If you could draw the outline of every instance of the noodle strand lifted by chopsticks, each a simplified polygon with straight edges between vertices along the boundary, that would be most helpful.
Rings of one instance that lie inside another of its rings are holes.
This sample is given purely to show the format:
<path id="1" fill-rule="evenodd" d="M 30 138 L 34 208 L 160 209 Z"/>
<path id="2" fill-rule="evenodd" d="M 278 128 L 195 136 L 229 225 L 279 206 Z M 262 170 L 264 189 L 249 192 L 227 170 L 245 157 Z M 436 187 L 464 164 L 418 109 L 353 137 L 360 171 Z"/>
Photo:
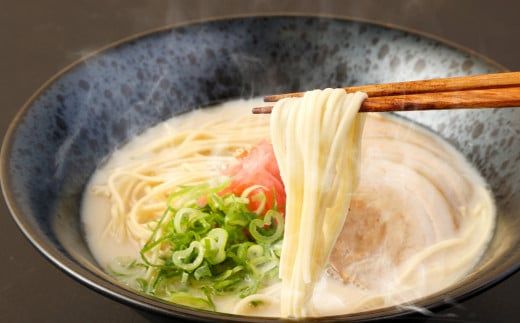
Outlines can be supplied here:
<path id="1" fill-rule="evenodd" d="M 348 210 L 352 193 L 357 185 L 358 177 L 358 162 L 364 117 L 357 113 L 367 94 L 359 92 L 347 95 L 343 89 L 327 89 L 306 92 L 303 98 L 292 98 L 279 101 L 275 106 L 271 115 L 271 139 L 287 195 L 286 208 L 286 219 L 280 267 L 280 276 L 282 280 L 281 303 L 281 316 L 286 317 L 303 317 L 309 315 L 308 303 L 312 295 L 315 283 L 320 279 L 335 241 L 343 226 Z"/>

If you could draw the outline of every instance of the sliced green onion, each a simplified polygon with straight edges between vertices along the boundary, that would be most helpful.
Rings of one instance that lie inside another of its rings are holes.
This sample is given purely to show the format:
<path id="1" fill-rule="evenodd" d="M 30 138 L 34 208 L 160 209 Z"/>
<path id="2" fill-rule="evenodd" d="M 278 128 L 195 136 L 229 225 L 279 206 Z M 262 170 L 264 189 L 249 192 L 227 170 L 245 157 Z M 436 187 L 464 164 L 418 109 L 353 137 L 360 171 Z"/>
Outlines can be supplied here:
<path id="1" fill-rule="evenodd" d="M 264 303 L 263 301 L 259 300 L 251 300 L 249 303 L 249 305 L 253 307 L 257 307 L 263 305 Z"/>
<path id="2" fill-rule="evenodd" d="M 197 210 L 192 208 L 182 208 L 176 212 L 173 219 L 174 228 L 177 233 L 184 233 L 188 230 L 190 219 L 190 217 L 196 214 L 200 213 L 201 212 Z"/>
<path id="3" fill-rule="evenodd" d="M 249 260 L 263 256 L 264 252 L 264 248 L 260 245 L 251 245 L 247 250 L 247 259 Z"/>
<path id="4" fill-rule="evenodd" d="M 209 310 L 215 310 L 213 303 L 207 299 L 202 298 L 194 296 L 188 293 L 178 292 L 180 293 L 175 293 L 171 295 L 168 299 L 170 301 L 177 304 L 183 305 L 200 309 Z"/>
<path id="5" fill-rule="evenodd" d="M 209 215 L 209 214 L 203 212 L 199 212 L 197 213 L 193 213 L 190 217 L 189 224 L 189 228 L 193 231 L 199 234 L 203 234 L 207 232 L 211 229 L 211 224 L 205 219 L 210 216 Z"/>
<path id="6" fill-rule="evenodd" d="M 269 210 L 266 214 L 263 219 L 256 219 L 251 221 L 249 225 L 249 230 L 251 234 L 256 241 L 260 243 L 269 244 L 274 242 L 282 237 L 284 224 L 282 215 L 278 211 Z M 272 234 L 268 234 L 264 227 L 269 227 L 273 226 L 276 228 Z M 276 221 L 276 224 L 272 223 Z"/>
<path id="7" fill-rule="evenodd" d="M 243 242 L 245 243 L 236 244 L 231 247 L 228 254 L 236 262 L 242 264 L 246 264 L 247 260 L 247 251 L 250 246 L 255 245 L 251 242 Z"/>
<path id="8" fill-rule="evenodd" d="M 258 257 L 253 259 L 249 262 L 249 266 L 251 269 L 255 274 L 255 275 L 262 276 L 266 274 L 270 271 L 274 269 L 278 266 L 278 261 L 276 261 L 269 257 L 263 256 L 265 257 Z"/>
<path id="9" fill-rule="evenodd" d="M 175 251 L 172 255 L 172 260 L 175 265 L 181 269 L 188 271 L 192 271 L 198 267 L 202 262 L 204 258 L 204 247 L 200 242 L 196 241 L 192 241 L 189 247 L 183 250 Z"/>
<path id="10" fill-rule="evenodd" d="M 241 197 L 245 198 L 249 198 L 251 194 L 252 193 L 257 190 L 261 190 L 258 192 L 251 197 L 253 200 L 261 202 L 257 209 L 253 211 L 254 213 L 258 214 L 262 214 L 265 208 L 266 203 L 267 199 L 265 193 L 268 190 L 266 186 L 260 185 L 252 185 L 247 188 L 242 192 Z"/>
<path id="11" fill-rule="evenodd" d="M 227 279 L 233 275 L 238 273 L 242 271 L 245 268 L 241 266 L 237 266 L 235 267 L 227 270 L 223 273 L 215 278 L 216 281 L 222 281 Z"/>
<path id="12" fill-rule="evenodd" d="M 218 264 L 224 261 L 226 257 L 226 250 L 225 250 L 228 238 L 228 232 L 221 228 L 212 229 L 202 241 L 207 250 L 211 250 L 212 252 L 207 254 L 206 258 L 210 264 Z"/>
<path id="13" fill-rule="evenodd" d="M 229 195 L 224 198 L 224 205 L 225 207 L 238 204 L 242 204 L 246 205 L 249 203 L 249 199 L 246 197 L 240 197 L 233 195 Z"/>
<path id="14" fill-rule="evenodd" d="M 260 215 L 261 214 L 264 212 L 267 201 L 267 198 L 264 192 L 261 192 L 256 194 L 251 198 L 255 201 L 260 202 L 259 206 L 253 212 Z"/>
<path id="15" fill-rule="evenodd" d="M 194 272 L 194 278 L 197 280 L 208 277 L 212 277 L 212 274 L 209 266 L 207 265 L 209 264 L 204 264 L 196 269 Z"/>
<path id="16" fill-rule="evenodd" d="M 282 248 L 283 244 L 283 240 L 279 240 L 274 244 L 272 246 L 272 251 L 276 257 L 277 256 L 279 259 L 281 256 Z"/>
<path id="17" fill-rule="evenodd" d="M 158 222 L 150 237 L 141 250 L 140 253 L 141 258 L 145 263 L 146 264 L 150 266 L 162 266 L 159 264 L 152 264 L 148 259 L 146 256 L 146 252 L 147 252 L 152 249 L 151 245 L 155 246 L 154 241 L 158 232 L 161 227 L 161 226 L 170 212 L 170 210 L 166 209 L 161 217 Z"/>
<path id="18" fill-rule="evenodd" d="M 140 291 L 146 292 L 145 291 L 147 290 L 148 286 L 148 281 L 146 279 L 142 278 L 137 278 L 136 281 L 138 285 Z"/>
<path id="19" fill-rule="evenodd" d="M 186 285 L 188 282 L 189 274 L 185 272 L 182 273 L 181 283 L 184 285 Z"/>
<path id="20" fill-rule="evenodd" d="M 208 204 L 213 211 L 218 211 L 223 209 L 224 207 L 224 201 L 222 197 L 215 193 L 212 193 L 208 195 Z"/>

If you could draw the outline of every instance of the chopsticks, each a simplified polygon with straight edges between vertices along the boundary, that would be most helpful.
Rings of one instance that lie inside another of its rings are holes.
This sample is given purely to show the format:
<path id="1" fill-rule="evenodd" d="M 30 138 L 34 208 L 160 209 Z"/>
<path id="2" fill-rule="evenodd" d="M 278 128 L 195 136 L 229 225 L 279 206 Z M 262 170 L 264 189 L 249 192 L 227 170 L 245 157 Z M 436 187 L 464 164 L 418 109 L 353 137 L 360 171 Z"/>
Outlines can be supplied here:
<path id="1" fill-rule="evenodd" d="M 368 97 L 360 107 L 360 112 L 379 112 L 448 109 L 469 108 L 495 108 L 520 106 L 520 72 L 501 73 L 427 80 L 358 86 L 344 88 L 347 93 L 359 91 L 367 92 Z M 263 97 L 265 102 L 274 102 L 289 97 L 302 97 L 304 92 L 296 92 Z M 253 114 L 271 113 L 272 106 L 253 108 Z"/>

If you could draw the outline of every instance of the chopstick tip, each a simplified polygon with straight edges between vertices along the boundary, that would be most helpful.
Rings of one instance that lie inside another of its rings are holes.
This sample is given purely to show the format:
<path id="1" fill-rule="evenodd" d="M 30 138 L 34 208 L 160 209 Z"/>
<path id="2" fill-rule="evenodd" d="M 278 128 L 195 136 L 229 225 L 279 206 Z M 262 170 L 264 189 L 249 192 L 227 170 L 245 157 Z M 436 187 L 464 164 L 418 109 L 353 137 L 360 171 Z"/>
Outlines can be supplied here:
<path id="1" fill-rule="evenodd" d="M 270 114 L 272 111 L 273 106 L 265 106 L 261 107 L 255 107 L 252 109 L 252 113 L 255 114 Z"/>
<path id="2" fill-rule="evenodd" d="M 278 95 L 267 95 L 269 96 L 264 96 L 263 101 L 266 102 L 276 102 L 278 99 Z"/>

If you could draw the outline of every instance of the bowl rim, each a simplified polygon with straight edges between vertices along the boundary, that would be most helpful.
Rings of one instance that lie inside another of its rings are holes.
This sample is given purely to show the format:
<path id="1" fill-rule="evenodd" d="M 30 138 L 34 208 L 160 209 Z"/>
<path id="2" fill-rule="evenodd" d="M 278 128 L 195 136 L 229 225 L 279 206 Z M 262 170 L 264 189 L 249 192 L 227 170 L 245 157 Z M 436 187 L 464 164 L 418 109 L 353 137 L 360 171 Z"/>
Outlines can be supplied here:
<path id="1" fill-rule="evenodd" d="M 36 250 L 62 271 L 84 285 L 110 298 L 125 304 L 129 304 L 148 311 L 191 320 L 216 321 L 214 320 L 241 321 L 246 320 L 254 322 L 277 321 L 282 318 L 255 317 L 197 310 L 192 308 L 166 302 L 143 295 L 122 286 L 114 284 L 89 270 L 63 256 L 45 237 L 37 227 L 33 227 L 23 214 L 11 190 L 10 177 L 8 162 L 12 149 L 14 132 L 29 109 L 36 99 L 57 80 L 71 70 L 88 60 L 109 50 L 133 41 L 177 28 L 206 23 L 249 18 L 317 18 L 356 22 L 405 32 L 435 41 L 449 47 L 476 57 L 501 72 L 510 71 L 494 60 L 474 50 L 433 34 L 394 24 L 375 20 L 344 15 L 326 14 L 312 14 L 293 11 L 289 12 L 241 14 L 216 16 L 189 20 L 178 23 L 173 23 L 136 33 L 107 44 L 83 56 L 62 68 L 41 85 L 27 100 L 19 109 L 9 124 L 4 136 L 0 152 L 0 184 L 7 207 L 12 217 L 20 230 L 31 243 Z M 312 318 L 325 321 L 341 321 L 345 320 L 362 321 L 369 321 L 408 315 L 417 312 L 410 309 L 404 309 L 396 305 L 384 308 L 365 312 Z M 476 287 L 452 297 L 450 301 L 462 301 L 488 289 L 512 275 L 520 269 L 520 262 Z M 445 292 L 444 290 L 414 301 L 415 304 L 431 309 L 439 309 L 452 306 L 441 299 L 434 302 L 424 302 L 429 298 Z M 383 311 L 387 312 L 381 316 L 374 317 L 374 315 Z"/>

